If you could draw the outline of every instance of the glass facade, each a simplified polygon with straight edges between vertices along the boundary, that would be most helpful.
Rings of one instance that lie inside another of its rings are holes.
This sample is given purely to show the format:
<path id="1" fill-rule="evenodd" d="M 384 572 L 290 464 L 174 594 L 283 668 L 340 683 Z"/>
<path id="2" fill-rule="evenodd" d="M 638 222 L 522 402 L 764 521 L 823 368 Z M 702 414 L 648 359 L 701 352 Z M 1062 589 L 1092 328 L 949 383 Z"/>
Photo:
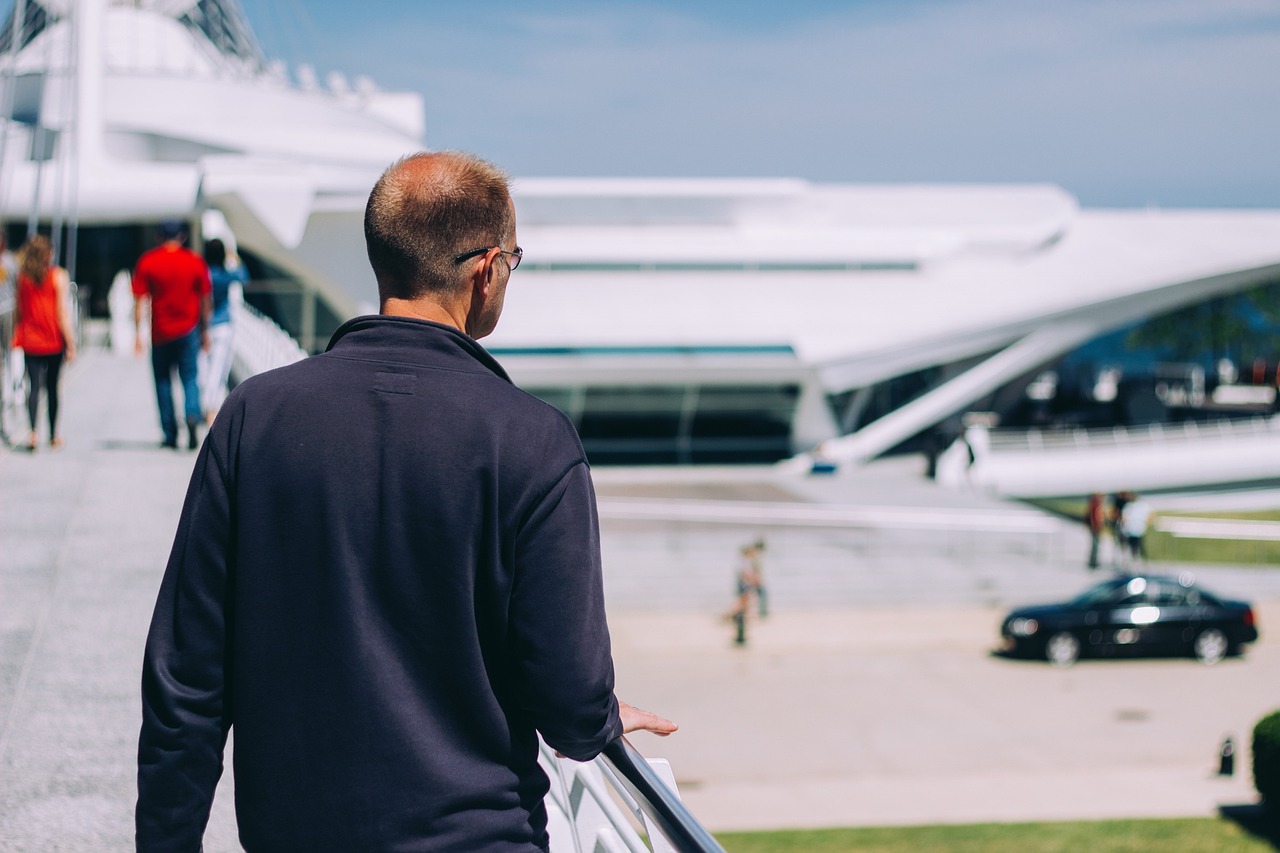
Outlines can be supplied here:
<path id="1" fill-rule="evenodd" d="M 1149 318 L 1102 335 L 1040 369 L 1037 379 L 1048 386 L 1043 393 L 1005 394 L 1011 404 L 1002 413 L 1001 424 L 1008 426 L 1115 426 L 1268 414 L 1274 410 L 1274 395 L 1244 393 L 1245 388 L 1265 389 L 1280 384 L 1280 285 L 1279 281 L 1212 298 Z"/>
<path id="2" fill-rule="evenodd" d="M 790 455 L 792 422 L 800 391 L 799 385 L 692 385 L 592 386 L 577 388 L 533 388 L 525 389 L 560 409 L 574 422 L 592 464 L 640 465 L 653 464 L 738 464 L 775 462 Z"/>

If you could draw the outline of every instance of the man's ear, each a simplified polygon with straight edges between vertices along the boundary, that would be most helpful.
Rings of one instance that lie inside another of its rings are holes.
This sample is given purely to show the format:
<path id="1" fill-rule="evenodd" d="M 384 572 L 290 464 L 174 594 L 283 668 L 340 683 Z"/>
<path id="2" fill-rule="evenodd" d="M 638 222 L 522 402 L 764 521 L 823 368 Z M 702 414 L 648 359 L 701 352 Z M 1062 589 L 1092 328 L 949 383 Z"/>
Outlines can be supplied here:
<path id="1" fill-rule="evenodd" d="M 494 282 L 493 258 L 487 253 L 472 273 L 468 281 L 466 313 L 466 331 L 470 334 L 474 327 L 473 321 L 478 320 L 491 295 Z"/>
<path id="2" fill-rule="evenodd" d="M 481 262 L 477 265 L 471 279 L 472 293 L 472 303 L 482 303 L 489 297 L 493 283 L 494 267 L 491 256 L 487 254 L 481 258 Z"/>

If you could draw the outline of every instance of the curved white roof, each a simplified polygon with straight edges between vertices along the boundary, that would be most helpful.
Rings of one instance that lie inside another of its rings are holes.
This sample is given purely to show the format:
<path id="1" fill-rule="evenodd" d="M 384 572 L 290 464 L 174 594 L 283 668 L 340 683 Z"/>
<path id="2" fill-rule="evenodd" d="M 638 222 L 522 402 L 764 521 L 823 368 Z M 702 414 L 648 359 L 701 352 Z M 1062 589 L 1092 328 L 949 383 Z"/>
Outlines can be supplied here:
<path id="1" fill-rule="evenodd" d="M 274 174 L 292 179 L 283 208 L 294 210 L 299 192 L 308 210 L 318 195 L 350 189 L 346 175 L 354 168 L 364 175 L 365 191 L 389 161 L 422 147 L 422 100 L 418 94 L 382 92 L 371 86 L 320 89 L 292 85 L 264 62 L 234 4 L 216 2 L 115 2 L 80 0 L 85 34 L 75 37 L 76 16 L 62 18 L 66 4 L 36 3 L 30 8 L 50 11 L 20 39 L 21 51 L 0 54 L 4 85 L 15 93 L 15 122 L 7 123 L 3 166 L 9 179 L 0 193 L 0 216 L 26 217 L 39 184 L 42 216 L 73 208 L 82 222 L 128 221 L 148 210 L 150 220 L 191 213 L 197 206 L 200 183 L 220 169 L 222 188 L 244 169 L 228 168 L 229 158 L 274 162 Z M 42 183 L 29 153 L 38 146 L 39 127 L 53 143 L 46 172 L 78 160 L 74 175 L 64 174 L 62 184 L 75 184 L 57 197 L 53 179 Z M 302 226 L 295 225 L 280 236 L 295 243 Z M 277 221 L 286 214 L 264 208 L 266 219 Z M 131 186 L 129 197 L 121 198 L 120 184 Z M 220 158 L 213 167 L 203 161 L 210 157 Z"/>
<path id="2" fill-rule="evenodd" d="M 718 222 L 590 226 L 570 217 L 571 225 L 555 226 L 535 212 L 532 224 L 519 227 L 526 260 L 507 294 L 507 311 L 491 341 L 501 347 L 737 345 L 756 342 L 790 346 L 804 362 L 838 369 L 843 362 L 864 362 L 866 370 L 850 370 L 837 386 L 854 387 L 938 362 L 939 351 L 967 339 L 974 355 L 1014 340 L 1051 317 L 1088 316 L 1115 327 L 1167 304 L 1193 299 L 1197 281 L 1280 266 L 1280 213 L 1211 211 L 1079 211 L 1070 195 L 1051 187 L 878 187 L 801 185 L 766 206 L 742 183 L 745 214 L 737 215 L 728 203 L 714 214 Z M 524 213 L 526 184 L 517 186 L 517 208 Z M 879 371 L 871 362 L 899 354 Z"/>
<path id="3" fill-rule="evenodd" d="M 0 31 L 0 86 L 13 97 L 12 121 L 1 123 L 0 217 L 75 220 L 82 223 L 153 222 L 172 217 L 191 217 L 204 205 L 224 207 L 244 245 L 325 294 L 338 311 L 352 311 L 364 303 L 341 284 L 341 270 L 311 265 L 297 251 L 313 214 L 332 205 L 334 198 L 363 198 L 381 170 L 394 159 L 423 148 L 423 104 L 417 93 L 383 92 L 366 80 L 353 87 L 336 77 L 325 90 L 301 67 L 293 86 L 281 66 L 266 63 L 235 2 L 169 0 L 28 0 L 17 53 L 8 49 L 13 30 Z"/>

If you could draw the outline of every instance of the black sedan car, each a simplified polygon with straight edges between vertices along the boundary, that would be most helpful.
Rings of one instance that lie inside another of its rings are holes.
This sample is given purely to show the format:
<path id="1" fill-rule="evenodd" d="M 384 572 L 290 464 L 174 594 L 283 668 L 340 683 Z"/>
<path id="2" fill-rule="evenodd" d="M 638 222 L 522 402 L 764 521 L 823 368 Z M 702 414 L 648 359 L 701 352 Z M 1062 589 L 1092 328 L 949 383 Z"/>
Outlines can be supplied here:
<path id="1" fill-rule="evenodd" d="M 1007 615 L 1001 628 L 1005 651 L 1015 655 L 1043 657 L 1053 664 L 1067 667 L 1083 655 L 1153 654 L 1191 654 L 1206 664 L 1218 663 L 1224 656 L 1239 654 L 1242 645 L 1258 639 L 1255 614 L 1247 602 L 1221 599 L 1196 586 L 1188 572 L 1179 577 L 1156 575 L 1120 575 L 1098 584 L 1070 602 L 1019 608 Z"/>

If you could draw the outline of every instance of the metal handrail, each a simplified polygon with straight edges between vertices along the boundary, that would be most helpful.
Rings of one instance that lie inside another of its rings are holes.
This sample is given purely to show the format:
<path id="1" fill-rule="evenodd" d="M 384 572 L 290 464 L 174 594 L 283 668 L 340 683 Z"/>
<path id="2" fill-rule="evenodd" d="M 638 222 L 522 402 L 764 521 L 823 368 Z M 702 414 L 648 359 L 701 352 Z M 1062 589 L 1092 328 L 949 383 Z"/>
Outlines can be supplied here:
<path id="1" fill-rule="evenodd" d="M 652 823 L 659 829 L 670 843 L 683 853 L 724 853 L 724 849 L 691 813 L 625 737 L 619 737 L 606 746 L 602 756 Z"/>

